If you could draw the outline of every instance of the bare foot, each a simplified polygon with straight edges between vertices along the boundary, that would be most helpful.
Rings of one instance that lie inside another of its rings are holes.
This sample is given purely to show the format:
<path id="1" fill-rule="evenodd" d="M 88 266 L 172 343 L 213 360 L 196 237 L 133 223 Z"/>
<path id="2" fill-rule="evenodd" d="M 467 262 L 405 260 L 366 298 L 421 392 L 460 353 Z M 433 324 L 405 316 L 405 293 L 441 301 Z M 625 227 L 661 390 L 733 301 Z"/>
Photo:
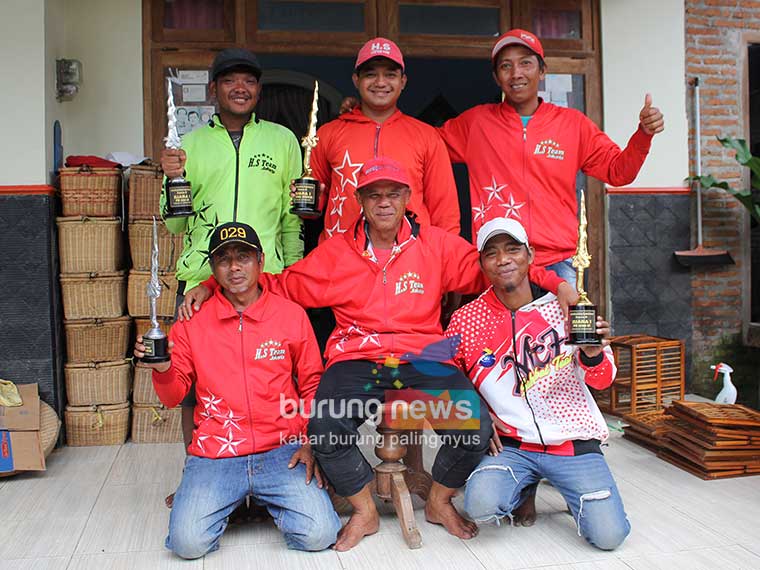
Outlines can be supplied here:
<path id="1" fill-rule="evenodd" d="M 441 502 L 428 500 L 425 509 L 426 520 L 431 523 L 443 525 L 449 533 L 462 539 L 470 539 L 475 537 L 478 533 L 478 529 L 476 524 L 463 518 L 457 511 L 450 501 Z"/>
<path id="2" fill-rule="evenodd" d="M 165 504 L 167 508 L 171 509 L 173 505 L 174 497 L 175 493 L 172 493 L 165 498 Z"/>
<path id="3" fill-rule="evenodd" d="M 527 496 L 521 505 L 514 510 L 513 515 L 513 521 L 516 526 L 520 526 L 529 527 L 534 525 L 537 517 L 535 501 L 536 494 L 532 494 Z"/>
<path id="4" fill-rule="evenodd" d="M 379 528 L 379 516 L 376 510 L 367 512 L 355 511 L 350 518 L 348 522 L 340 531 L 334 547 L 335 551 L 347 551 L 355 546 L 366 536 L 371 535 L 377 532 Z"/>

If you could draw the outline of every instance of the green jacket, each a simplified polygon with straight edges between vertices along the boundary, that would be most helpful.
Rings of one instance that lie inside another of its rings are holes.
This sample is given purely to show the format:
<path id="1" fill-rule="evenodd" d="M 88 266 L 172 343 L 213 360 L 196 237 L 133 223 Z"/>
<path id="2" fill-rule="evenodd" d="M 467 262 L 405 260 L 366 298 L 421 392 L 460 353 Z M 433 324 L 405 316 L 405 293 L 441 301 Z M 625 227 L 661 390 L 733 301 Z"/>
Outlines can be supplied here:
<path id="1" fill-rule="evenodd" d="M 214 114 L 213 123 L 186 134 L 182 139 L 182 147 L 186 153 L 185 177 L 191 184 L 195 215 L 187 218 L 165 218 L 166 227 L 173 233 L 185 232 L 183 250 L 177 262 L 176 279 L 186 282 L 186 291 L 208 278 L 212 272 L 207 260 L 208 244 L 212 231 L 218 224 L 233 221 L 240 221 L 253 227 L 260 238 L 265 255 L 265 272 L 278 273 L 303 257 L 304 248 L 301 219 L 289 213 L 290 203 L 289 182 L 302 174 L 302 156 L 296 139 L 291 131 L 280 125 L 253 117 L 245 126 L 238 152 L 218 116 Z M 165 212 L 165 193 L 161 192 L 160 211 Z"/>

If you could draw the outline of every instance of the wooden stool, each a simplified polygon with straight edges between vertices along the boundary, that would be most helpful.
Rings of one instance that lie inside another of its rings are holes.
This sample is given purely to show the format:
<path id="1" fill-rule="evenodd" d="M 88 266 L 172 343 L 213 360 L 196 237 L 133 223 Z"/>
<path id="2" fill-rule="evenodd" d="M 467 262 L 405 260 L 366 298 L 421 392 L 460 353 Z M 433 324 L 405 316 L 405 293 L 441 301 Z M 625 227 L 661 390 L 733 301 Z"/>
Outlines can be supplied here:
<path id="1" fill-rule="evenodd" d="M 408 448 L 412 453 L 407 457 L 408 447 L 400 444 L 400 434 L 409 434 L 409 437 L 415 437 L 419 430 L 402 430 L 389 427 L 385 412 L 387 408 L 383 406 L 382 420 L 376 430 L 381 437 L 375 448 L 375 454 L 382 462 L 375 467 L 375 494 L 385 501 L 392 501 L 399 521 L 404 538 L 410 549 L 421 548 L 421 535 L 415 521 L 411 496 L 412 492 L 427 501 L 433 478 L 424 469 L 422 463 L 422 449 L 419 443 L 413 442 Z"/>

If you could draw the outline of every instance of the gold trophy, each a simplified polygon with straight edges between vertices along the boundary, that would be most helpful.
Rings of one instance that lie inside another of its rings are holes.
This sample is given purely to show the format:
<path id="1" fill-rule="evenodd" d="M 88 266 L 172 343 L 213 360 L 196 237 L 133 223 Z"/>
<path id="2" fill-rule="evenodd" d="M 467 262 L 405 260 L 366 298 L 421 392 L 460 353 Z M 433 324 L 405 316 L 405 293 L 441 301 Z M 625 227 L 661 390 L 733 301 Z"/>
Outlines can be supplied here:
<path id="1" fill-rule="evenodd" d="M 194 214 L 192 203 L 192 192 L 190 182 L 186 180 L 182 175 L 171 179 L 167 179 L 165 186 L 166 196 L 166 202 L 164 218 L 179 217 L 186 217 Z M 181 143 L 176 124 L 175 106 L 173 97 L 172 84 L 171 78 L 167 78 L 168 91 L 167 106 L 167 113 L 168 123 L 167 136 L 165 139 L 165 148 L 170 149 L 177 149 L 181 148 Z"/>
<path id="2" fill-rule="evenodd" d="M 579 236 L 576 254 L 572 259 L 572 264 L 577 270 L 577 290 L 580 297 L 577 303 L 569 307 L 569 344 L 582 345 L 601 345 L 601 338 L 596 332 L 596 321 L 597 315 L 596 306 L 589 300 L 584 287 L 584 272 L 589 267 L 592 258 L 588 251 L 587 221 L 584 191 L 581 191 L 580 210 Z"/>
<path id="3" fill-rule="evenodd" d="M 320 182 L 311 176 L 312 172 L 310 162 L 312 149 L 317 145 L 318 141 L 316 134 L 318 107 L 318 81 L 315 81 L 315 85 L 308 132 L 302 140 L 301 146 L 305 149 L 303 163 L 304 168 L 302 177 L 294 180 L 295 195 L 293 198 L 290 213 L 295 214 L 302 218 L 311 219 L 319 218 L 322 213 L 319 207 L 319 198 Z"/>

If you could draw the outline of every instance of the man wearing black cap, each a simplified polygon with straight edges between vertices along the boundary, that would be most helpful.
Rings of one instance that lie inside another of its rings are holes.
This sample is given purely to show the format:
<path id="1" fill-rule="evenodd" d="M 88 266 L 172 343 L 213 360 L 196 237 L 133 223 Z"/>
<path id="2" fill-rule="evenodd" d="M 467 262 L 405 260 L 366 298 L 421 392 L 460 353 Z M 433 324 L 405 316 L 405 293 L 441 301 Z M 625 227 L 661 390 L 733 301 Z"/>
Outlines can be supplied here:
<path id="1" fill-rule="evenodd" d="M 183 136 L 181 150 L 163 149 L 160 163 L 167 178 L 183 175 L 192 184 L 194 217 L 185 218 L 166 218 L 166 227 L 173 233 L 185 233 L 184 248 L 177 262 L 176 275 L 179 282 L 178 303 L 182 298 L 182 294 L 210 276 L 211 272 L 206 256 L 209 236 L 218 220 L 231 220 L 246 223 L 257 228 L 266 258 L 265 271 L 276 274 L 303 257 L 302 221 L 290 213 L 289 181 L 301 175 L 301 155 L 298 143 L 292 132 L 280 125 L 256 118 L 254 109 L 261 95 L 261 67 L 253 52 L 239 48 L 229 48 L 219 53 L 213 62 L 209 90 L 218 102 L 218 112 L 208 124 Z M 191 392 L 183 414 L 183 430 L 187 446 L 193 427 L 191 410 L 195 404 Z M 161 207 L 163 212 L 166 198 L 162 194 Z"/>
<path id="2" fill-rule="evenodd" d="M 323 369 L 319 349 L 304 309 L 257 284 L 264 264 L 261 242 L 252 227 L 235 221 L 216 227 L 210 238 L 209 259 L 213 274 L 220 286 L 208 303 L 208 308 L 190 321 L 176 322 L 170 333 L 170 362 L 151 365 L 155 390 L 164 405 L 174 408 L 192 389 L 197 396 L 194 429 L 180 486 L 175 494 L 166 546 L 182 558 L 193 559 L 217 549 L 229 516 L 249 495 L 271 513 L 289 548 L 314 551 L 325 549 L 335 542 L 340 523 L 325 490 L 308 444 L 299 445 L 305 438 L 307 422 L 303 416 L 285 417 L 279 408 L 280 397 L 303 401 L 304 409 L 309 409 Z M 133 354 L 139 359 L 145 355 L 142 337 L 138 337 Z"/>

